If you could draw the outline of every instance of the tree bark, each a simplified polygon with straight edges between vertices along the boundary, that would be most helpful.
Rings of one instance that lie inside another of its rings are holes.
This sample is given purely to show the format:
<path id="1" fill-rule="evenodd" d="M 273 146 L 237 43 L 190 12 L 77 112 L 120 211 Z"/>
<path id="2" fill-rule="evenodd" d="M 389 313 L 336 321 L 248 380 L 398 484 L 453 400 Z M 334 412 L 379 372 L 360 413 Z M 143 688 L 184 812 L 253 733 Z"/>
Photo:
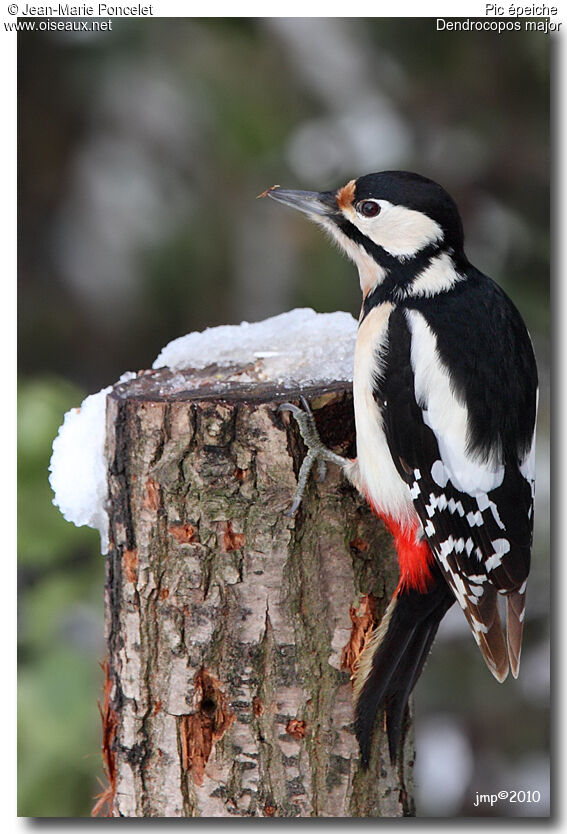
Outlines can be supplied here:
<path id="1" fill-rule="evenodd" d="M 109 468 L 110 548 L 107 563 L 106 604 L 108 675 L 104 753 L 110 782 L 106 794 L 112 815 L 131 817 L 225 816 L 332 817 L 392 817 L 412 814 L 411 775 L 414 744 L 408 727 L 397 765 L 391 767 L 380 720 L 376 728 L 370 771 L 362 772 L 354 732 L 350 671 L 368 632 L 380 617 L 397 583 L 397 567 L 388 535 L 363 500 L 332 465 L 323 483 L 310 479 L 303 503 L 293 519 L 286 515 L 305 450 L 294 421 L 276 409 L 283 400 L 298 401 L 299 391 L 280 391 L 275 383 L 249 385 L 210 373 L 158 371 L 115 387 L 107 402 L 107 457 Z M 301 391 L 310 400 L 323 441 L 339 453 L 355 454 L 352 392 L 343 385 Z"/>

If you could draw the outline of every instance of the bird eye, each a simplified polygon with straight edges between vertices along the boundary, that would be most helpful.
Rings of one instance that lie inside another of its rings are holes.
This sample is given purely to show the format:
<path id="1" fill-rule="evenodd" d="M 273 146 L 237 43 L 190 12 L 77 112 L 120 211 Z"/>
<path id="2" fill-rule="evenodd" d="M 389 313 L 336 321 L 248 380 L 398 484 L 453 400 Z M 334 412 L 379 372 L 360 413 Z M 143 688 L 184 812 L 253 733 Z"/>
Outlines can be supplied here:
<path id="1" fill-rule="evenodd" d="M 357 212 L 363 216 L 369 218 L 374 217 L 379 214 L 380 210 L 380 206 L 377 202 L 370 200 L 366 200 L 358 203 L 356 207 Z"/>

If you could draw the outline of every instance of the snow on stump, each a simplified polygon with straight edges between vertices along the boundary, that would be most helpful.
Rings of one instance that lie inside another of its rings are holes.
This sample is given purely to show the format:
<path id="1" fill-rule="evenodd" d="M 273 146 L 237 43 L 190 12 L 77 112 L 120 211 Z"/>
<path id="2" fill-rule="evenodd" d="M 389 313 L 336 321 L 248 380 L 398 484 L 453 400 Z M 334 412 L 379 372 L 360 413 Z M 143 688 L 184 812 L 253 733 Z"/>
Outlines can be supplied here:
<path id="1" fill-rule="evenodd" d="M 351 373 L 355 323 L 349 315 L 339 321 L 307 311 L 297 311 L 264 322 L 235 328 L 216 328 L 175 341 L 162 352 L 153 371 L 130 375 L 105 394 L 108 537 L 106 596 L 107 675 L 103 749 L 109 781 L 105 796 L 112 816 L 392 817 L 413 814 L 411 777 L 413 742 L 408 729 L 396 767 L 390 765 L 385 736 L 378 725 L 370 769 L 362 772 L 353 725 L 351 672 L 365 639 L 384 610 L 397 583 L 397 568 L 389 538 L 362 498 L 331 465 L 323 482 L 310 478 L 304 499 L 294 518 L 287 516 L 305 450 L 295 422 L 277 406 L 303 395 L 309 400 L 323 441 L 340 454 L 355 455 Z"/>

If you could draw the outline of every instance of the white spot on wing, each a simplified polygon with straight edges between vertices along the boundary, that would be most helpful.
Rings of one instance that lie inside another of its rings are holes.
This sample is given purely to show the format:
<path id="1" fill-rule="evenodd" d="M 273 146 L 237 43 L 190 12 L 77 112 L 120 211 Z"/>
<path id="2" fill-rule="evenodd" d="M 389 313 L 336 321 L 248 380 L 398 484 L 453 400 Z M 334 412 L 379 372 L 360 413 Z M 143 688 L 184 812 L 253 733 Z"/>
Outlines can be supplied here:
<path id="1" fill-rule="evenodd" d="M 488 633 L 488 627 L 484 624 L 480 622 L 473 616 L 471 617 L 472 621 L 472 624 L 475 631 L 476 632 Z"/>
<path id="2" fill-rule="evenodd" d="M 498 539 L 491 542 L 494 552 L 486 561 L 485 566 L 487 571 L 493 570 L 501 564 L 502 560 L 502 556 L 510 551 L 510 542 L 506 539 Z"/>
<path id="3" fill-rule="evenodd" d="M 495 503 L 491 501 L 490 504 L 490 508 L 493 516 L 498 526 L 503 530 L 505 530 L 505 526 L 502 522 L 499 514 L 498 509 Z"/>
<path id="4" fill-rule="evenodd" d="M 433 464 L 431 468 L 431 475 L 435 483 L 437 483 L 440 487 L 444 488 L 446 485 L 448 480 L 448 476 L 444 466 L 441 460 L 436 460 Z"/>
<path id="5" fill-rule="evenodd" d="M 501 520 L 497 506 L 488 496 L 486 493 L 482 493 L 476 496 L 476 501 L 480 511 L 484 511 L 489 508 L 490 508 L 493 517 L 499 527 L 504 531 L 505 527 Z"/>
<path id="6" fill-rule="evenodd" d="M 426 512 L 430 518 L 434 515 L 437 504 L 437 497 L 431 492 L 429 498 L 430 499 L 429 504 L 425 505 Z"/>
<path id="7" fill-rule="evenodd" d="M 510 542 L 506 539 L 501 538 L 501 539 L 494 540 L 491 542 L 495 552 L 496 553 L 503 555 L 510 551 Z"/>
<path id="8" fill-rule="evenodd" d="M 450 567 L 448 563 L 447 557 L 453 552 L 454 548 L 454 539 L 450 535 L 448 539 L 440 543 L 438 556 L 444 567 L 449 573 L 452 573 L 452 569 Z"/>
<path id="9" fill-rule="evenodd" d="M 476 496 L 476 502 L 479 510 L 482 511 L 486 510 L 489 506 L 491 502 L 486 493 L 481 493 Z"/>
<path id="10" fill-rule="evenodd" d="M 477 511 L 476 513 L 468 512 L 466 518 L 468 523 L 470 527 L 479 526 L 483 526 L 483 518 L 481 512 Z"/>
<path id="11" fill-rule="evenodd" d="M 466 601 L 467 591 L 463 581 L 458 574 L 452 573 L 451 577 L 453 584 L 453 589 L 458 602 L 463 609 L 467 608 L 466 607 Z"/>

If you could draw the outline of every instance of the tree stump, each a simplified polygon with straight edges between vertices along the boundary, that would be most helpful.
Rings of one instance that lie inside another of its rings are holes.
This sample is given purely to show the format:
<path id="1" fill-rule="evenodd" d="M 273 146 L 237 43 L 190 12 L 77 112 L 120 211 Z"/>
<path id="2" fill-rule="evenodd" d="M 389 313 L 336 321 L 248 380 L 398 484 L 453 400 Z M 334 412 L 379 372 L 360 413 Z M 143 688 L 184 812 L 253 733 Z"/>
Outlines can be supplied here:
<path id="1" fill-rule="evenodd" d="M 287 515 L 305 449 L 294 421 L 276 409 L 282 401 L 298 401 L 300 392 L 310 400 L 323 441 L 338 453 L 355 455 L 352 394 L 348 384 L 284 392 L 273 382 L 249 384 L 210 369 L 206 372 L 148 372 L 114 388 L 107 401 L 107 452 L 109 484 L 110 549 L 107 561 L 106 608 L 108 671 L 104 753 L 110 783 L 106 793 L 112 815 L 131 817 L 276 817 L 389 817 L 413 814 L 411 779 L 413 741 L 408 728 L 396 767 L 390 765 L 384 731 L 377 725 L 370 770 L 362 772 L 354 732 L 350 669 L 370 629 L 383 612 L 397 582 L 397 567 L 388 534 L 363 500 L 332 465 L 323 483 L 310 479 L 303 503 L 293 519 Z"/>

